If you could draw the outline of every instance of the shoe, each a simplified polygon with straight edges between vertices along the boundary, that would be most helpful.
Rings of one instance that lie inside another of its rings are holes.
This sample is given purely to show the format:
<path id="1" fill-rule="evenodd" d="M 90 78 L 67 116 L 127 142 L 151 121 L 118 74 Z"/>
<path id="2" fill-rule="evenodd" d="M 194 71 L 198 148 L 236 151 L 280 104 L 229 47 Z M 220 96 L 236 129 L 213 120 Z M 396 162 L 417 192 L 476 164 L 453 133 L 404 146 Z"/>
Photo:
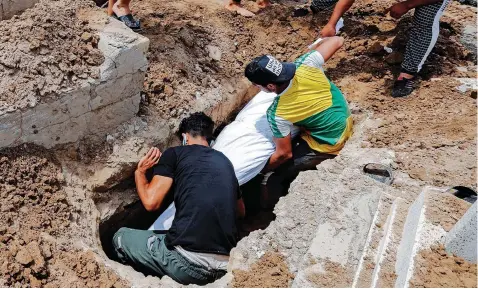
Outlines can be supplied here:
<path id="1" fill-rule="evenodd" d="M 141 31 L 141 29 L 140 20 L 137 20 L 133 18 L 132 14 L 128 14 L 123 16 L 117 16 L 114 12 L 113 17 L 114 17 L 125 24 L 128 27 L 134 31 L 137 32 Z"/>
<path id="2" fill-rule="evenodd" d="M 415 82 L 416 78 L 414 77 L 410 79 L 408 79 L 404 78 L 400 80 L 396 80 L 393 86 L 392 91 L 392 97 L 396 98 L 401 97 L 405 97 L 412 93 L 415 88 Z"/>

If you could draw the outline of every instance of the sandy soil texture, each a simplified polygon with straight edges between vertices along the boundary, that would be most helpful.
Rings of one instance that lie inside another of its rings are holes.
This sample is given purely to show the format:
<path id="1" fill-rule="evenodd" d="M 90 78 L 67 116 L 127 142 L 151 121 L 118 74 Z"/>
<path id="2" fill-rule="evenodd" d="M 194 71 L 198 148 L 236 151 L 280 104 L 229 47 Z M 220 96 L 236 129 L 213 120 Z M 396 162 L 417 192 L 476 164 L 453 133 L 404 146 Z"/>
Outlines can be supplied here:
<path id="1" fill-rule="evenodd" d="M 0 205 L 0 286 L 13 287 L 63 287 L 67 284 L 72 287 L 123 287 L 128 285 L 122 281 L 113 273 L 97 262 L 92 252 L 82 251 L 72 246 L 74 242 L 80 241 L 71 227 L 72 208 L 67 200 L 66 195 L 62 188 L 62 175 L 58 165 L 49 153 L 38 147 L 23 147 L 0 152 L 0 195 L 3 200 Z"/>
<path id="2" fill-rule="evenodd" d="M 56 98 L 62 91 L 72 88 L 89 77 L 98 78 L 98 66 L 104 61 L 103 56 L 97 48 L 98 37 L 87 25 L 87 21 L 80 20 L 75 16 L 80 8 L 94 7 L 94 3 L 86 0 L 74 1 L 57 1 L 43 0 L 34 7 L 11 19 L 0 22 L 0 113 L 33 106 L 44 98 Z"/>
<path id="3" fill-rule="evenodd" d="M 278 288 L 290 287 L 290 283 L 294 277 L 294 276 L 289 270 L 283 258 L 280 254 L 273 252 L 266 252 L 258 262 L 252 265 L 249 271 L 238 270 L 233 272 L 234 276 L 232 287 L 239 288 L 269 288 L 280 287 Z"/>
<path id="4" fill-rule="evenodd" d="M 449 254 L 445 251 L 444 247 L 440 245 L 427 250 L 421 251 L 417 257 L 417 266 L 419 273 L 410 282 L 411 287 L 419 288 L 456 287 L 477 288 L 477 268 L 476 264 L 472 264 L 459 257 L 454 256 Z"/>

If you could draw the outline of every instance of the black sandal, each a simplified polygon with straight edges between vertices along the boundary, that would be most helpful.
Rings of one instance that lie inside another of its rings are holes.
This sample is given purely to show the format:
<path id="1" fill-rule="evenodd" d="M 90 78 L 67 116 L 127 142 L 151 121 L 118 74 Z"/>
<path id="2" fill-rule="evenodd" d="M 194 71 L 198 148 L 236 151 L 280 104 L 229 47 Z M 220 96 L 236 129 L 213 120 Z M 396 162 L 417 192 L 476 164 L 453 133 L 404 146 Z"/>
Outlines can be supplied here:
<path id="1" fill-rule="evenodd" d="M 117 19 L 122 22 L 128 27 L 134 31 L 137 32 L 141 30 L 140 21 L 133 18 L 132 14 L 129 14 L 121 16 L 118 17 L 114 12 L 113 15 L 116 19 Z"/>

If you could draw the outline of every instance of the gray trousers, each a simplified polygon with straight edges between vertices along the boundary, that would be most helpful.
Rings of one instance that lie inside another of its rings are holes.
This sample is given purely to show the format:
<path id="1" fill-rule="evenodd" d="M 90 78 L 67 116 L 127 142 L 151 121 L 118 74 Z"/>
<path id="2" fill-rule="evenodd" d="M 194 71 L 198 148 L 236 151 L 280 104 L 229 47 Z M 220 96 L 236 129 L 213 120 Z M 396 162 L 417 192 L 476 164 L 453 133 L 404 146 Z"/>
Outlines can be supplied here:
<path id="1" fill-rule="evenodd" d="M 413 24 L 407 44 L 403 62 L 402 65 L 402 71 L 413 75 L 420 71 L 423 65 L 437 41 L 439 33 L 439 21 L 445 9 L 452 0 L 444 0 L 434 4 L 421 6 L 416 8 L 415 9 L 413 20 Z M 333 9 L 338 0 L 313 0 L 311 5 L 321 11 L 327 11 Z"/>
<path id="2" fill-rule="evenodd" d="M 167 248 L 164 241 L 166 234 L 159 234 L 154 231 L 130 229 L 131 228 L 120 228 L 114 236 L 112 242 L 118 259 L 122 262 L 130 265 L 137 270 L 147 275 L 151 275 L 161 277 L 167 275 L 177 282 L 186 285 L 190 284 L 203 285 L 213 282 L 226 274 L 225 270 L 209 270 L 204 267 L 191 262 L 174 249 Z"/>

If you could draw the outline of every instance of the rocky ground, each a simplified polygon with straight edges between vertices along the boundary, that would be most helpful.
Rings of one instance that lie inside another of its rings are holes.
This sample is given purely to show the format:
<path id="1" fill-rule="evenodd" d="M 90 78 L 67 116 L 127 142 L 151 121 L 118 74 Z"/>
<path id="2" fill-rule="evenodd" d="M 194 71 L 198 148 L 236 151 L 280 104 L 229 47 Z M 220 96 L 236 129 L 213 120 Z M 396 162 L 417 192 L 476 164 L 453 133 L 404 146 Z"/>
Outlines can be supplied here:
<path id="1" fill-rule="evenodd" d="M 362 147 L 389 148 L 397 153 L 397 166 L 393 169 L 406 173 L 421 185 L 451 186 L 460 185 L 476 187 L 476 92 L 457 90 L 460 83 L 456 78 L 476 78 L 476 55 L 460 42 L 466 25 L 476 23 L 476 9 L 453 1 L 441 20 L 441 35 L 421 74 L 422 81 L 419 88 L 407 99 L 390 98 L 390 90 L 405 48 L 407 32 L 412 24 L 409 14 L 397 21 L 384 13 L 393 1 L 358 0 L 346 16 L 342 35 L 346 41 L 344 46 L 326 66 L 328 76 L 342 90 L 356 113 L 375 119 L 376 127 L 367 133 Z M 143 98 L 139 115 L 146 121 L 160 117 L 167 120 L 178 119 L 188 114 L 192 103 L 211 90 L 232 93 L 236 90 L 235 83 L 242 79 L 245 64 L 255 56 L 270 53 L 283 60 L 292 60 L 306 51 L 306 47 L 317 38 L 319 28 L 326 22 L 327 15 L 309 15 L 299 18 L 292 18 L 293 6 L 304 1 L 279 1 L 253 18 L 245 18 L 224 11 L 218 1 L 182 1 L 140 0 L 132 2 L 133 11 L 141 20 L 144 28 L 142 34 L 151 40 L 148 58 L 150 65 L 144 85 Z M 77 144 L 48 151 L 35 146 L 24 146 L 0 152 L 0 193 L 2 198 L 0 222 L 0 286 L 52 286 L 105 287 L 130 285 L 98 261 L 98 245 L 93 242 L 96 228 L 84 229 L 98 221 L 91 214 L 94 206 L 76 205 L 81 197 L 86 204 L 92 203 L 90 194 L 72 196 L 65 191 L 70 179 L 64 180 L 64 158 L 78 166 L 78 171 L 110 154 L 113 148 L 109 141 L 85 139 Z M 89 77 L 96 77 L 95 71 L 103 59 L 96 48 L 97 38 L 85 24 L 74 15 L 80 13 L 79 8 L 92 8 L 90 1 L 70 2 L 45 0 L 35 8 L 9 20 L 0 22 L 0 67 L 0 112 L 22 108 L 48 97 L 55 97 L 59 92 Z M 263 273 L 237 272 L 233 285 L 237 287 L 267 285 L 278 287 L 285 286 L 294 277 L 279 256 L 269 254 L 254 268 Z M 414 286 L 443 286 L 430 279 L 414 280 Z M 15 82 L 4 83 L 5 75 L 16 75 Z M 472 269 L 459 266 L 452 271 L 464 270 L 473 274 Z M 468 280 L 461 280 L 460 286 L 469 286 Z M 437 262 L 452 262 L 443 256 Z M 390 54 L 384 50 L 385 46 L 394 50 Z M 247 7 L 253 7 L 252 2 L 245 0 Z"/>
<path id="2" fill-rule="evenodd" d="M 0 23 L 0 115 L 4 112 L 33 107 L 42 99 L 58 97 L 62 91 L 74 88 L 80 81 L 84 81 L 90 77 L 97 78 L 99 71 L 98 67 L 104 60 L 103 56 L 97 48 L 98 36 L 87 26 L 88 22 L 79 19 L 75 16 L 79 9 L 94 8 L 94 2 L 85 0 L 72 2 L 62 1 L 42 1 L 33 8 Z"/>

